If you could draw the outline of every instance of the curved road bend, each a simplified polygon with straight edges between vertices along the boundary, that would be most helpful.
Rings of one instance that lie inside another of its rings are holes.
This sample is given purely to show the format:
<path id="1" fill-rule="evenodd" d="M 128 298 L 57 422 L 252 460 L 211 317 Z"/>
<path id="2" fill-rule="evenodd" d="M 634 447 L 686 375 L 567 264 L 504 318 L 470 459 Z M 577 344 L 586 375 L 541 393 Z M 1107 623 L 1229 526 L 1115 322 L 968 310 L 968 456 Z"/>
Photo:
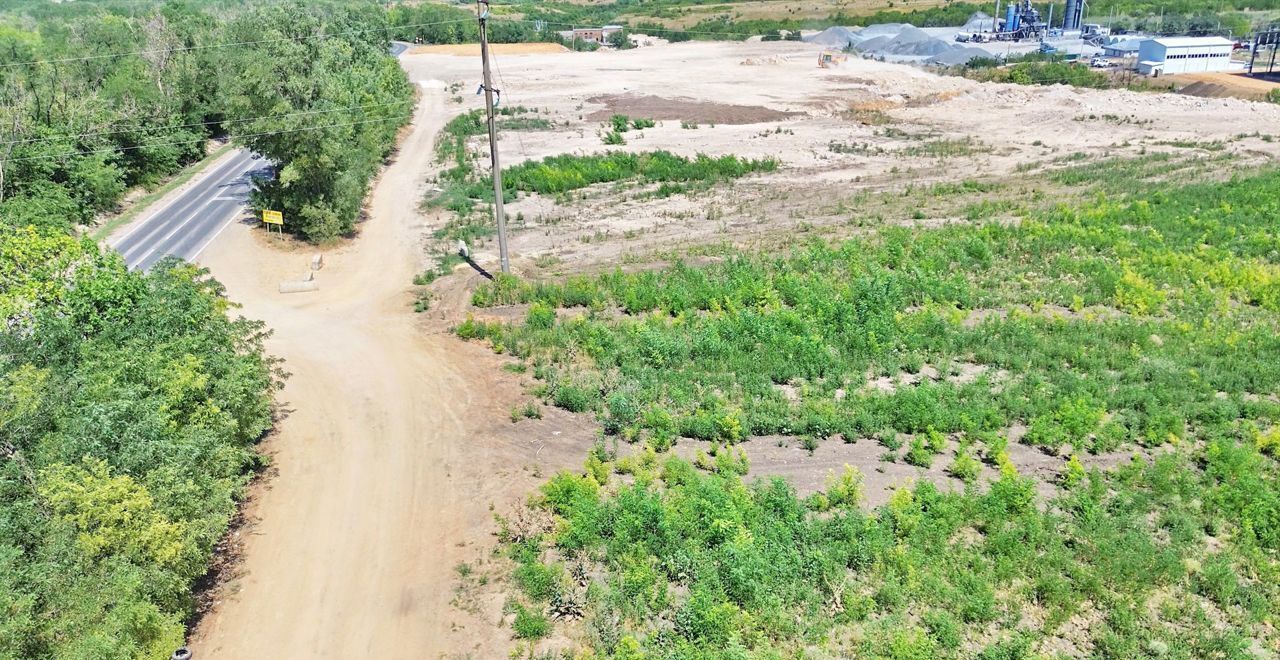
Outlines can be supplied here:
<path id="1" fill-rule="evenodd" d="M 215 236 L 234 220 L 248 201 L 254 175 L 269 176 L 269 161 L 244 150 L 238 150 L 198 180 L 189 188 L 121 236 L 108 243 L 123 256 L 130 269 L 146 270 L 163 257 L 173 255 L 189 261 L 194 259 Z"/>

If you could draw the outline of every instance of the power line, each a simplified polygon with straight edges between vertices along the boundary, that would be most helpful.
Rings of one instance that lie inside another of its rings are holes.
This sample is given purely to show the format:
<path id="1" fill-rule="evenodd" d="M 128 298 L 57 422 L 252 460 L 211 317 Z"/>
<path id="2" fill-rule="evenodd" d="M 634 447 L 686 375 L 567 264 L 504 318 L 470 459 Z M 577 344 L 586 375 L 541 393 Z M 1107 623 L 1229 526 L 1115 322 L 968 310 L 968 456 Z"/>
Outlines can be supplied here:
<path id="1" fill-rule="evenodd" d="M 199 139 L 149 143 L 127 147 L 118 147 L 88 150 L 69 151 L 57 154 L 45 154 L 5 159 L 0 159 L 0 163 L 42 159 L 47 159 L 81 155 L 90 155 L 100 153 L 110 153 L 128 151 L 163 146 L 170 146 L 205 142 L 206 138 Z M 408 117 L 390 117 L 385 118 L 298 128 L 237 135 L 232 136 L 237 139 L 285 134 L 339 127 L 404 120 Z"/>
<path id="2" fill-rule="evenodd" d="M 226 42 L 211 44 L 131 51 L 76 57 L 6 63 L 2 67 L 7 68 L 76 62 L 130 56 L 195 51 L 237 46 L 242 46 L 284 42 L 293 42 L 372 32 L 387 32 L 394 29 L 403 29 L 469 22 L 474 19 L 467 18 L 423 23 L 381 27 L 326 33 L 296 37 L 286 37 L 236 42 Z"/>
<path id="3" fill-rule="evenodd" d="M 411 104 L 413 100 L 406 100 L 383 103 L 362 105 L 331 109 L 302 111 L 273 115 L 264 115 L 218 121 L 209 121 L 176 125 L 140 126 L 131 128 L 107 131 L 101 131 L 71 135 L 47 136 L 0 142 L 0 146 L 39 143 L 127 133 L 207 126 L 219 124 L 231 124 L 249 122 L 264 119 L 279 119 L 283 118 L 359 110 L 381 107 Z"/>

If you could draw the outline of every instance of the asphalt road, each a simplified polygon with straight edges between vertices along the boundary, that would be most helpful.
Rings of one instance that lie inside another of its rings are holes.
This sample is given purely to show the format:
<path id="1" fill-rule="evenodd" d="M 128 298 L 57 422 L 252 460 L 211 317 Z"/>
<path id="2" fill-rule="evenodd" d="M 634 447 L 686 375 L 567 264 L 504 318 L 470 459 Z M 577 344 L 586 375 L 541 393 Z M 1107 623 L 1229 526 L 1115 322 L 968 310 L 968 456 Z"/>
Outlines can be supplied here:
<path id="1" fill-rule="evenodd" d="M 111 246 L 122 254 L 131 269 L 145 270 L 165 256 L 173 255 L 189 261 L 194 259 L 214 237 L 236 218 L 247 203 L 254 176 L 269 176 L 269 161 L 244 150 L 238 150 L 203 176 L 192 186 L 119 237 L 110 241 Z"/>
<path id="2" fill-rule="evenodd" d="M 170 255 L 191 261 L 229 224 L 236 218 L 248 201 L 254 176 L 270 176 L 270 162 L 245 150 L 238 150 L 228 159 L 223 161 L 175 199 L 152 213 L 126 233 L 109 241 L 110 246 L 122 254 L 131 269 L 146 270 L 162 258 Z M 392 41 L 389 54 L 398 58 L 413 44 Z"/>

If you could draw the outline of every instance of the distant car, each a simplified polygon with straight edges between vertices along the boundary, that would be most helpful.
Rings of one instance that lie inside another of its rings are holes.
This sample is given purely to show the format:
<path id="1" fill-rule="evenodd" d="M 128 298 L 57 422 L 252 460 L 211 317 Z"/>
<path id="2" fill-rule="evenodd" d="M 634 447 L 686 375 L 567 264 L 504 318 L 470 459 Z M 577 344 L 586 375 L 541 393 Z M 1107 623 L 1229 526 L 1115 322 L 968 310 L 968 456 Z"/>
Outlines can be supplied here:
<path id="1" fill-rule="evenodd" d="M 1110 60 L 1104 57 L 1096 56 L 1090 60 L 1090 66 L 1093 68 L 1111 68 L 1113 64 Z"/>

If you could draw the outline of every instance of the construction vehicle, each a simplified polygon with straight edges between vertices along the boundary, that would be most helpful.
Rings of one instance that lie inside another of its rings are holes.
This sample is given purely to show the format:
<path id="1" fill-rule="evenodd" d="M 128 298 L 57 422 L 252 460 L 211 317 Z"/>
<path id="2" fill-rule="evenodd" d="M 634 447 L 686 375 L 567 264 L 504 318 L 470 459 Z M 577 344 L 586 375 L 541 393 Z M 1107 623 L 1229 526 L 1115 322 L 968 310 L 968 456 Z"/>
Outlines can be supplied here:
<path id="1" fill-rule="evenodd" d="M 842 52 L 829 50 L 824 50 L 819 54 L 818 63 L 819 68 L 833 68 L 847 61 L 848 55 Z"/>

